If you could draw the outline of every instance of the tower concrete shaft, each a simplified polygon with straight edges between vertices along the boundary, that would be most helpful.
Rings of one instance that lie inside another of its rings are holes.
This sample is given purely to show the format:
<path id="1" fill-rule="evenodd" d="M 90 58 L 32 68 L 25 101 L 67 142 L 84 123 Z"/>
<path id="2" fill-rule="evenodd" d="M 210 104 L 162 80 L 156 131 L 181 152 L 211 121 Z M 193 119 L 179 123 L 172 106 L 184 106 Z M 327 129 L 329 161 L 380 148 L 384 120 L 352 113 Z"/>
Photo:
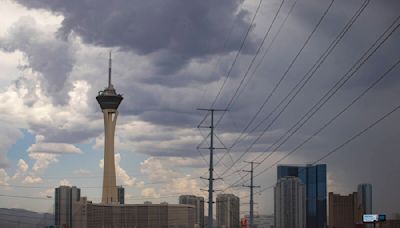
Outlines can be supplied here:
<path id="1" fill-rule="evenodd" d="M 114 109 L 103 109 L 102 111 L 104 115 L 105 136 L 104 145 L 104 165 L 103 184 L 102 199 L 102 203 L 109 203 L 118 202 L 118 198 L 116 182 L 115 160 L 114 151 L 114 140 L 116 123 L 118 115 L 118 111 Z"/>
<path id="2" fill-rule="evenodd" d="M 105 130 L 104 135 L 104 165 L 103 184 L 102 199 L 102 203 L 118 203 L 118 196 L 116 182 L 115 160 L 114 149 L 114 140 L 117 117 L 118 117 L 118 112 L 117 110 L 120 104 L 123 99 L 122 95 L 116 93 L 116 91 L 111 83 L 111 53 L 110 55 L 109 64 L 109 68 L 108 87 L 104 91 L 100 91 L 96 98 L 102 110 L 104 118 L 104 126 Z"/>

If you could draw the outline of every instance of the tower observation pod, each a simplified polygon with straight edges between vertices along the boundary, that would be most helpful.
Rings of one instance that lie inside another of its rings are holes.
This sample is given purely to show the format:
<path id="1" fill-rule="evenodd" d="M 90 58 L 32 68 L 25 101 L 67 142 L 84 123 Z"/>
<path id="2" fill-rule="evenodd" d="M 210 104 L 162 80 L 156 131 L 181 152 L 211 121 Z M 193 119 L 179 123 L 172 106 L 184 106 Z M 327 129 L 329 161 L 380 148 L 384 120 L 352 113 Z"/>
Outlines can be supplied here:
<path id="1" fill-rule="evenodd" d="M 113 203 L 118 203 L 117 189 L 116 182 L 115 160 L 114 153 L 114 140 L 116 123 L 118 115 L 118 111 L 117 110 L 120 104 L 123 99 L 122 95 L 116 93 L 116 91 L 111 83 L 111 54 L 110 52 L 109 60 L 109 64 L 108 87 L 103 90 L 105 91 L 99 91 L 98 95 L 96 98 L 100 106 L 103 113 L 104 119 L 104 165 L 103 182 L 102 199 L 102 203 L 110 204 Z"/>

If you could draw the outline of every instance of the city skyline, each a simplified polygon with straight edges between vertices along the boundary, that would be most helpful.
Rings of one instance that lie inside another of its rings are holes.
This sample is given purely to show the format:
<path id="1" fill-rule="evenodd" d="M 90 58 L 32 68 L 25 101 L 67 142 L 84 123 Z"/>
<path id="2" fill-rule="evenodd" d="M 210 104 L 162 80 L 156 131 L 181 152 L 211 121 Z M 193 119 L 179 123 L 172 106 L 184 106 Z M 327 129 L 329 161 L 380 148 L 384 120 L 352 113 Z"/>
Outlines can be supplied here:
<path id="1" fill-rule="evenodd" d="M 106 1 L 89 6 L 75 3 L 69 5 L 35 0 L 0 0 L 2 7 L 0 11 L 0 80 L 1 134 L 5 136 L 0 143 L 0 196 L 0 207 L 21 208 L 43 212 L 53 212 L 54 188 L 63 185 L 77 186 L 92 202 L 100 202 L 102 193 L 104 132 L 103 119 L 95 99 L 107 80 L 107 62 L 109 50 L 113 53 L 113 84 L 125 98 L 120 107 L 115 142 L 116 185 L 125 187 L 125 203 L 141 203 L 145 201 L 177 203 L 179 195 L 189 194 L 208 198 L 200 189 L 208 187 L 200 178 L 207 170 L 208 150 L 197 151 L 196 147 L 209 132 L 196 129 L 205 115 L 195 109 L 209 107 L 216 99 L 215 108 L 225 108 L 246 71 L 275 13 L 279 12 L 262 52 L 272 40 L 287 15 L 291 13 L 264 60 L 256 59 L 260 66 L 258 71 L 252 68 L 238 96 L 226 114 L 216 113 L 216 120 L 223 115 L 221 123 L 216 129 L 218 147 L 232 145 L 277 83 L 325 11 L 328 11 L 278 89 L 247 131 L 253 129 L 286 95 L 308 70 L 364 1 L 346 1 L 342 0 L 318 2 L 314 0 L 296 1 L 264 1 L 230 77 L 227 73 L 256 10 L 258 1 L 234 1 L 215 3 L 207 0 L 192 7 L 187 4 L 178 5 L 171 3 L 167 6 L 155 1 L 163 10 L 147 15 L 143 13 L 149 6 L 137 1 L 132 5 L 120 0 L 109 9 Z M 324 130 L 286 159 L 279 160 L 331 119 L 397 61 L 400 48 L 399 42 L 400 32 L 396 31 L 366 63 L 310 121 L 279 148 L 271 147 L 347 70 L 395 19 L 400 5 L 394 0 L 370 2 L 357 20 L 316 74 L 270 128 L 263 133 L 264 124 L 246 136 L 228 153 L 216 151 L 216 160 L 223 156 L 223 161 L 216 166 L 216 178 L 238 159 L 233 168 L 227 170 L 223 181 L 216 181 L 215 189 L 223 189 L 240 197 L 241 202 L 247 202 L 248 188 L 228 188 L 241 177 L 234 172 L 246 164 L 241 161 L 265 158 L 269 152 L 274 151 L 255 171 L 255 184 L 264 189 L 277 183 L 275 164 L 312 164 L 398 105 L 396 98 L 400 91 L 399 67 L 395 67 L 387 76 Z M 344 195 L 352 193 L 356 184 L 369 183 L 373 186 L 373 212 L 391 215 L 399 211 L 400 199 L 395 199 L 400 185 L 389 180 L 399 178 L 400 169 L 396 162 L 400 159 L 398 142 L 400 113 L 396 112 L 367 132 L 317 163 L 327 165 L 327 191 Z M 255 196 L 257 214 L 273 214 L 273 190 L 269 189 Z M 234 20 L 234 30 L 230 34 L 228 44 L 221 48 Z M 242 153 L 257 138 L 255 145 L 241 158 Z M 241 206 L 241 217 L 246 214 L 247 206 Z M 87 17 L 81 17 L 81 10 L 91 12 Z M 226 78 L 227 82 L 219 95 L 219 91 Z M 17 198 L 29 195 L 32 199 Z"/>

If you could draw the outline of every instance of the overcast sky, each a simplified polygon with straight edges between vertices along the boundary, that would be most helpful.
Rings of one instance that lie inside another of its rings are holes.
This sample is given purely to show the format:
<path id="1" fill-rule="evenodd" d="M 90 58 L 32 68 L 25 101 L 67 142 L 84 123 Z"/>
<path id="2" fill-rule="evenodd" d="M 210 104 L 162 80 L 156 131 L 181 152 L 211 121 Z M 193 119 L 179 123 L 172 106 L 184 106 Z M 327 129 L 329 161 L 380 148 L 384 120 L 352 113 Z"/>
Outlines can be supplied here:
<path id="1" fill-rule="evenodd" d="M 252 20 L 259 0 L 186 1 L 170 0 L 72 0 L 66 1 L 38 0 L 0 0 L 0 118 L 1 133 L 0 148 L 0 194 L 31 196 L 44 199 L 29 199 L 0 197 L 0 207 L 14 207 L 53 212 L 53 200 L 44 198 L 54 195 L 54 187 L 63 184 L 78 186 L 89 199 L 99 203 L 101 195 L 103 147 L 104 140 L 102 114 L 94 97 L 107 85 L 108 52 L 113 51 L 113 86 L 124 96 L 116 129 L 116 149 L 117 183 L 126 187 L 127 203 L 137 203 L 145 201 L 176 203 L 178 194 L 189 193 L 206 196 L 200 189 L 208 187 L 198 177 L 207 173 L 208 152 L 195 148 L 209 132 L 196 129 L 206 113 L 195 109 L 211 107 L 216 97 L 214 108 L 229 108 L 216 127 L 217 146 L 230 146 L 239 138 L 227 155 L 224 150 L 216 152 L 216 160 L 223 157 L 216 167 L 216 176 L 225 173 L 224 180 L 217 183 L 217 188 L 224 189 L 237 181 L 242 174 L 234 172 L 244 168 L 244 160 L 265 161 L 254 170 L 257 174 L 271 166 L 254 180 L 265 189 L 276 182 L 275 163 L 309 137 L 314 136 L 279 164 L 304 164 L 316 161 L 399 105 L 400 85 L 399 74 L 400 32 L 397 28 L 400 5 L 398 0 L 285 0 L 263 0 L 253 24 Z M 328 164 L 328 190 L 345 195 L 355 191 L 359 183 L 371 183 L 373 187 L 373 212 L 392 214 L 400 211 L 399 185 L 400 111 L 397 111 L 319 163 Z M 338 81 L 343 82 L 326 103 L 280 146 L 276 142 L 314 106 Z M 257 195 L 257 213 L 273 214 L 273 190 L 269 189 Z M 236 187 L 225 190 L 239 195 L 244 204 L 248 190 Z M 319 133 L 314 133 L 352 103 L 350 107 Z M 296 85 L 305 83 L 288 104 L 294 92 L 283 100 Z M 332 48 L 322 61 L 316 62 L 333 42 Z M 380 45 L 373 51 L 367 51 L 377 40 Z M 355 99 L 375 82 L 374 86 L 358 99 Z M 247 205 L 242 205 L 241 212 L 247 214 Z M 349 79 L 340 81 L 350 70 Z M 356 21 L 351 18 L 361 9 Z M 371 57 L 362 58 L 366 51 Z M 273 21 L 269 34 L 263 39 Z M 390 69 L 382 80 L 376 81 Z M 216 121 L 223 113 L 216 113 Z M 202 124 L 209 125 L 209 118 Z M 256 114 L 254 121 L 246 128 Z"/>

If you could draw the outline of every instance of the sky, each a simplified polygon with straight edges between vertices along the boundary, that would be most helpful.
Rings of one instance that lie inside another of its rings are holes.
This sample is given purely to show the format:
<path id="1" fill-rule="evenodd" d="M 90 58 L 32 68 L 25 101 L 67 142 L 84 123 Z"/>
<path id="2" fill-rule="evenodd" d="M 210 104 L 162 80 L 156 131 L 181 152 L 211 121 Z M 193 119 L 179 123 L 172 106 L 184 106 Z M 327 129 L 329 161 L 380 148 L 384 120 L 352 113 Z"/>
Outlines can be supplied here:
<path id="1" fill-rule="evenodd" d="M 310 164 L 315 162 L 327 164 L 328 190 L 340 194 L 351 194 L 360 183 L 371 183 L 373 187 L 373 211 L 390 215 L 399 211 L 400 143 L 398 139 L 400 112 L 395 108 L 399 105 L 400 83 L 399 76 L 400 31 L 398 31 L 400 4 L 397 0 L 262 0 L 260 6 L 258 0 L 187 1 L 165 0 L 98 0 L 62 1 L 40 0 L 0 0 L 0 135 L 0 207 L 21 208 L 42 212 L 53 212 L 53 189 L 60 185 L 76 185 L 92 202 L 100 202 L 101 193 L 104 134 L 102 114 L 94 97 L 107 86 L 108 52 L 113 52 L 112 84 L 124 98 L 120 106 L 115 139 L 117 184 L 125 186 L 127 203 L 141 203 L 145 201 L 177 203 L 179 194 L 206 195 L 207 182 L 199 178 L 208 176 L 208 151 L 196 148 L 208 146 L 208 129 L 196 127 L 210 125 L 210 116 L 196 108 L 228 108 L 228 112 L 216 112 L 216 146 L 229 148 L 216 151 L 216 176 L 224 179 L 216 182 L 216 189 L 241 196 L 241 214 L 248 213 L 248 189 L 239 186 L 248 183 L 249 177 L 237 171 L 250 168 L 243 161 L 261 162 L 255 169 L 255 184 L 261 186 L 261 192 L 256 194 L 256 211 L 260 214 L 273 214 L 273 186 L 276 182 L 276 164 Z"/>

